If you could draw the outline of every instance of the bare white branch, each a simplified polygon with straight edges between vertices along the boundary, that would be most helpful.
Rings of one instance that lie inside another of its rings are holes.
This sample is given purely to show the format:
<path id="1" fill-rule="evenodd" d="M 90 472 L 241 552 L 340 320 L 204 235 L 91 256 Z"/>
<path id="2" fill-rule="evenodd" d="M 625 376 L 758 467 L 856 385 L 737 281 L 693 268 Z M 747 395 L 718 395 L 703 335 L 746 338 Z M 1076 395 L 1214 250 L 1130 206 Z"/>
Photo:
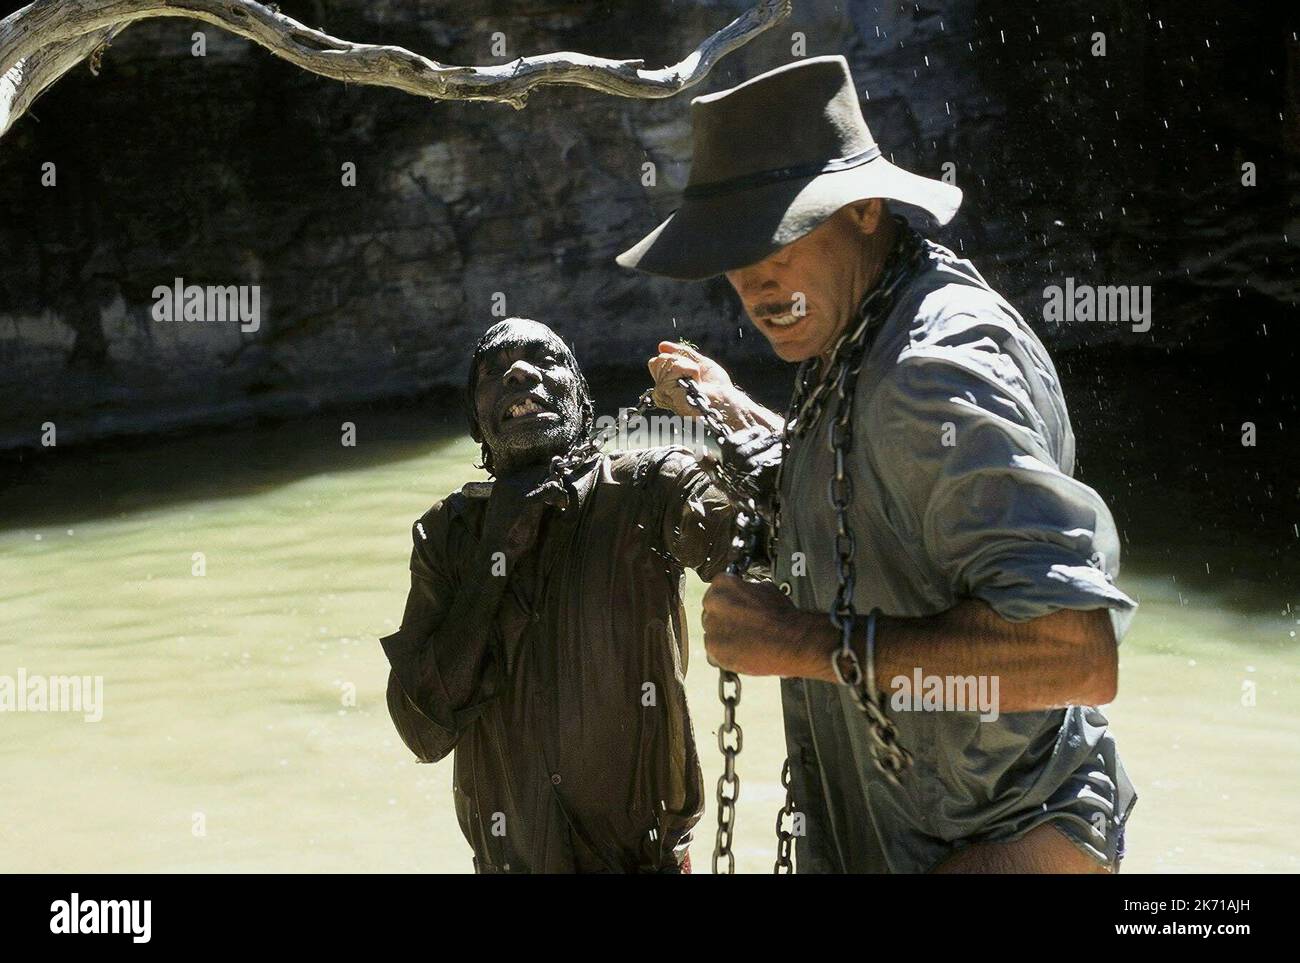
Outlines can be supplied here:
<path id="1" fill-rule="evenodd" d="M 304 70 L 349 83 L 392 87 L 414 95 L 443 100 L 476 100 L 506 103 L 521 109 L 532 89 L 547 85 L 577 86 L 628 98 L 663 98 L 694 86 L 704 79 L 719 59 L 788 17 L 792 0 L 764 0 L 705 40 L 681 62 L 661 69 L 646 69 L 640 60 L 615 61 L 572 52 L 558 52 L 526 57 L 495 66 L 448 66 L 396 46 L 350 43 L 309 27 L 255 0 L 37 0 L 0 21 L 0 137 L 44 90 L 113 35 L 140 19 L 178 16 L 206 22 L 253 41 Z"/>

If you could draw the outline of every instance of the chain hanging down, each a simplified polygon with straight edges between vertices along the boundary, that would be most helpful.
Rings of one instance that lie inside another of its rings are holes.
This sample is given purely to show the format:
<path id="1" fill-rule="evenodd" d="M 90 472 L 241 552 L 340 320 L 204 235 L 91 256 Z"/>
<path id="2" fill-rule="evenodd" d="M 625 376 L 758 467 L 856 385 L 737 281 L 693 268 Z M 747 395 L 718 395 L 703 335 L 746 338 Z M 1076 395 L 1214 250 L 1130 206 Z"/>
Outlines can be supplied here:
<path id="1" fill-rule="evenodd" d="M 723 757 L 723 771 L 717 783 L 718 824 L 712 863 L 712 872 L 717 875 L 725 861 L 725 874 L 735 874 L 735 862 L 732 846 L 734 839 L 736 805 L 740 790 L 740 780 L 736 768 L 736 759 L 743 747 L 743 733 L 734 716 L 741 697 L 741 681 L 736 673 L 720 668 L 718 693 L 724 709 L 723 722 L 718 731 L 718 744 Z M 737 507 L 731 559 L 725 571 L 732 576 L 743 578 L 754 561 L 762 542 L 763 526 L 753 496 L 745 492 L 739 479 L 731 475 L 725 465 L 720 461 L 713 466 Z M 726 436 L 728 428 L 692 379 L 682 378 L 677 381 L 685 392 L 689 403 L 697 410 L 707 429 L 720 439 Z"/>
<path id="2" fill-rule="evenodd" d="M 790 765 L 788 757 L 782 766 L 781 783 L 786 792 L 785 803 L 783 807 L 778 813 L 776 821 L 776 833 L 778 842 L 777 851 L 773 872 L 778 875 L 794 873 L 793 850 L 796 812 Z"/>
<path id="3" fill-rule="evenodd" d="M 718 824 L 712 868 L 716 875 L 725 860 L 726 874 L 734 874 L 735 864 L 732 848 L 735 825 L 735 805 L 739 795 L 740 781 L 734 765 L 743 745 L 742 730 L 735 720 L 735 711 L 740 701 L 741 683 L 738 675 L 725 669 L 719 669 L 719 697 L 724 709 L 723 723 L 718 732 L 719 747 L 723 755 L 724 767 L 717 786 Z M 760 557 L 764 543 L 766 526 L 758 509 L 752 483 L 742 475 L 733 471 L 721 460 L 712 465 L 714 475 L 727 491 L 737 509 L 731 559 L 726 572 L 735 577 L 744 578 Z M 794 803 L 788 759 L 782 771 L 782 784 L 786 791 L 785 805 L 777 817 L 778 854 L 774 872 L 793 873 L 791 854 L 793 834 L 783 828 L 785 820 L 794 818 Z M 692 379 L 682 378 L 677 381 L 708 430 L 720 440 L 729 435 L 729 428 Z"/>

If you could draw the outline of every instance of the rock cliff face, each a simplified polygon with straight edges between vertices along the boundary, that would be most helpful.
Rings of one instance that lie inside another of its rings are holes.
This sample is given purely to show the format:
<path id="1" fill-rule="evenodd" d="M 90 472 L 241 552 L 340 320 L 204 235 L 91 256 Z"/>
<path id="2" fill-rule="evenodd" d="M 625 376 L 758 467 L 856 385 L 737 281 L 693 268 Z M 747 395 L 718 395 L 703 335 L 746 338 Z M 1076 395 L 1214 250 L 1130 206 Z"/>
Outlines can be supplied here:
<path id="1" fill-rule="evenodd" d="M 757 359 L 762 348 L 721 281 L 689 285 L 641 278 L 614 266 L 613 256 L 674 208 L 689 165 L 688 94 L 664 102 L 624 101 L 581 90 L 542 90 L 522 112 L 494 105 L 433 103 L 392 91 L 346 86 L 299 71 L 249 43 L 187 21 L 149 21 L 126 30 L 106 53 L 98 78 L 82 66 L 58 83 L 0 144 L 0 447 L 37 445 L 43 422 L 55 422 L 62 442 L 415 393 L 462 380 L 468 347 L 491 319 L 494 305 L 549 322 L 571 340 L 587 368 L 625 366 L 674 333 L 734 362 Z M 796 0 L 795 18 L 724 60 L 701 91 L 725 87 L 804 53 L 848 55 L 873 132 L 896 162 L 935 177 L 947 171 L 966 192 L 964 212 L 936 238 L 966 254 L 1028 314 L 1040 316 L 1047 284 L 1152 285 L 1152 329 L 1094 322 L 1038 326 L 1052 346 L 1125 339 L 1167 350 L 1231 346 L 1246 338 L 1286 339 L 1296 297 L 1297 37 L 1260 7 L 1061 3 Z M 747 6 L 745 0 L 600 2 L 553 0 L 284 0 L 285 12 L 348 39 L 401 44 L 447 63 L 490 63 L 558 48 L 671 63 Z M 258 286 L 261 324 L 154 319 L 156 286 Z M 504 34 L 506 56 L 492 56 L 493 33 Z M 654 164 L 655 185 L 643 184 L 645 162 Z M 1295 338 L 1271 342 L 1288 358 Z M 1245 164 L 1253 165 L 1255 186 L 1242 185 Z M 201 28 L 207 56 L 191 52 Z"/>

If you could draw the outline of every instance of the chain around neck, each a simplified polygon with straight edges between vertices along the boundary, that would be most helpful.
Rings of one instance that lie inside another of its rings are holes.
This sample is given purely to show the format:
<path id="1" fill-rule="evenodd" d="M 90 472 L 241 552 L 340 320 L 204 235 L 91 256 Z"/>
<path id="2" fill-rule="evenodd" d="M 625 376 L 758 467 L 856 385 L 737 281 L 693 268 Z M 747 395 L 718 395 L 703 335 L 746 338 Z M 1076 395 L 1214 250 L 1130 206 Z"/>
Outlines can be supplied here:
<path id="1" fill-rule="evenodd" d="M 875 335 L 892 309 L 899 290 L 919 264 L 927 242 L 901 218 L 895 215 L 899 230 L 898 237 L 886 260 L 878 282 L 864 295 L 854 315 L 837 341 L 824 367 L 821 356 L 804 361 L 797 370 L 795 390 L 786 416 L 786 439 L 804 434 L 813 425 L 836 379 L 836 372 L 842 360 L 851 359 L 855 367 L 860 363 Z"/>

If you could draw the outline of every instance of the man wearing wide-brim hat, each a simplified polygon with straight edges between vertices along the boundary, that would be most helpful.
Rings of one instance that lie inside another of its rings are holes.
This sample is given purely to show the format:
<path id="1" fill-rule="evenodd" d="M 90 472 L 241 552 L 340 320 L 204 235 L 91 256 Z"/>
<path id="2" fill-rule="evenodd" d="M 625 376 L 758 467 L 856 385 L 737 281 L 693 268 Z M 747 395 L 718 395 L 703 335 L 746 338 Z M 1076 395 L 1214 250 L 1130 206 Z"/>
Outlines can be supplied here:
<path id="1" fill-rule="evenodd" d="M 1102 711 L 1117 689 L 1117 645 L 1137 604 L 1117 586 L 1119 543 L 1111 513 L 1097 492 L 1073 479 L 1074 439 L 1054 364 L 1023 318 L 963 259 L 917 234 L 890 206 L 918 209 L 947 224 L 962 200 L 958 188 L 904 171 L 887 160 L 866 126 L 845 59 L 821 56 L 794 63 L 692 103 L 694 156 L 681 208 L 617 260 L 625 266 L 683 280 L 726 274 L 754 324 L 782 359 L 800 363 L 790 409 L 783 419 L 741 393 L 721 366 L 687 346 L 665 341 L 650 363 L 659 402 L 686 416 L 697 413 L 677 379 L 691 377 L 731 430 L 723 455 L 761 493 L 758 506 L 768 521 L 772 582 L 714 578 L 704 602 L 705 645 L 714 662 L 739 674 L 780 675 L 794 802 L 807 831 L 795 841 L 799 872 L 1114 872 L 1123 853 L 1123 827 L 1135 797 Z"/>

